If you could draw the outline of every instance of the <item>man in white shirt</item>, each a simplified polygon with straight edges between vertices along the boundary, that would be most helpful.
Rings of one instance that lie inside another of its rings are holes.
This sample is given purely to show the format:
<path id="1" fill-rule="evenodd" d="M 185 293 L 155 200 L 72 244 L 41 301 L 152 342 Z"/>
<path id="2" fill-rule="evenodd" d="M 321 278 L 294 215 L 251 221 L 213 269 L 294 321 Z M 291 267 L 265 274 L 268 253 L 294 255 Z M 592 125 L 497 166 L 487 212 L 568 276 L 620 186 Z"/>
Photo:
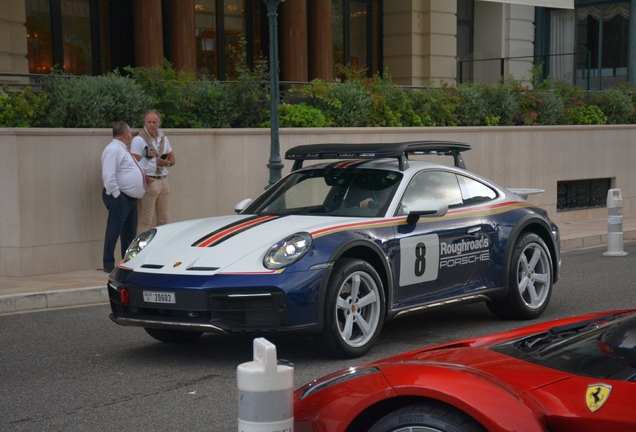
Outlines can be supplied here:
<path id="1" fill-rule="evenodd" d="M 114 252 L 118 238 L 120 237 L 121 253 L 123 257 L 127 248 L 136 236 L 137 214 L 137 199 L 143 197 L 146 186 L 146 178 L 141 168 L 130 152 L 129 148 L 132 138 L 129 126 L 124 122 L 118 122 L 113 127 L 113 140 L 107 145 L 102 154 L 102 176 L 104 187 L 102 194 L 103 201 L 108 211 L 108 217 L 104 243 L 103 258 L 104 271 L 109 273 L 115 268 Z"/>
<path id="2" fill-rule="evenodd" d="M 137 160 L 147 176 L 154 180 L 149 186 L 141 201 L 139 220 L 137 228 L 137 235 L 151 228 L 153 218 L 156 214 L 156 226 L 163 225 L 169 222 L 169 198 L 170 190 L 167 177 L 168 173 L 168 168 L 175 165 L 175 157 L 169 141 L 163 132 L 159 128 L 161 120 L 160 114 L 155 110 L 150 110 L 145 115 L 145 127 L 132 139 L 131 152 Z"/>

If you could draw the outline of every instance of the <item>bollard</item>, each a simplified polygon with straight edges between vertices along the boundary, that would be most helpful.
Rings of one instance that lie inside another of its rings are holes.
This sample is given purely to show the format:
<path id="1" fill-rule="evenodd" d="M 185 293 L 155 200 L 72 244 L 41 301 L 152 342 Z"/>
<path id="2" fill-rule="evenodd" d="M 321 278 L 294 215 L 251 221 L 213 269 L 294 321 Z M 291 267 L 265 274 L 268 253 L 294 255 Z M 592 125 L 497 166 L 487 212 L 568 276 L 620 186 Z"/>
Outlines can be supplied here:
<path id="1" fill-rule="evenodd" d="M 256 338 L 253 342 L 253 361 L 239 365 L 237 369 L 238 401 L 238 432 L 293 432 L 293 366 L 278 365 L 275 345 L 264 338 Z"/>
<path id="2" fill-rule="evenodd" d="M 608 250 L 602 255 L 607 256 L 625 256 L 629 254 L 623 250 L 623 232 L 622 227 L 623 223 L 622 208 L 622 198 L 620 189 L 609 189 L 607 196 L 607 208 L 608 214 L 607 218 L 608 226 L 608 234 L 607 236 Z"/>

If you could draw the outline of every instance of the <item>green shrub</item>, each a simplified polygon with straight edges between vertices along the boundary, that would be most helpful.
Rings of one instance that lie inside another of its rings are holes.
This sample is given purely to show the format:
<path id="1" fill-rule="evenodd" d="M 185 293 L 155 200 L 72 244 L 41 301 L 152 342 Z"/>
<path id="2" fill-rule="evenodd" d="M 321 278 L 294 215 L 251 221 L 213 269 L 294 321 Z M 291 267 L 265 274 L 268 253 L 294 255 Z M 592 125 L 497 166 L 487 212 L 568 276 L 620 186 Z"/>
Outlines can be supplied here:
<path id="1" fill-rule="evenodd" d="M 486 104 L 488 114 L 486 119 L 486 123 L 492 126 L 496 125 L 507 126 L 514 125 L 519 111 L 519 97 L 516 82 L 510 80 L 503 83 L 486 87 L 483 92 Z M 494 118 L 498 119 L 496 124 L 491 124 Z"/>
<path id="2" fill-rule="evenodd" d="M 236 116 L 234 108 L 234 104 L 231 98 L 231 92 L 227 90 L 226 85 L 216 81 L 205 81 L 197 81 L 191 88 L 193 105 L 191 118 L 188 124 L 192 127 L 213 128 L 230 128 Z"/>
<path id="3" fill-rule="evenodd" d="M 163 66 L 150 68 L 146 67 L 125 68 L 135 82 L 143 88 L 144 92 L 152 98 L 150 105 L 162 114 L 162 127 L 166 128 L 185 127 L 191 127 L 192 111 L 194 106 L 193 95 L 193 87 L 197 78 L 194 73 L 180 70 L 175 70 L 169 60 L 164 60 Z"/>
<path id="4" fill-rule="evenodd" d="M 322 111 L 305 103 L 298 104 L 281 104 L 278 106 L 279 114 L 279 121 L 280 127 L 329 127 L 332 125 L 330 120 L 326 118 Z M 264 127 L 270 127 L 270 121 L 268 120 L 261 125 Z"/>
<path id="5" fill-rule="evenodd" d="M 535 125 L 538 123 L 538 111 L 537 113 L 538 106 L 537 97 L 530 92 L 522 92 L 519 97 L 519 111 L 515 119 L 515 124 L 524 126 Z"/>
<path id="6" fill-rule="evenodd" d="M 414 109 L 410 108 L 401 114 L 402 126 L 409 127 L 414 127 L 431 126 L 432 120 L 428 113 L 418 114 Z"/>
<path id="7" fill-rule="evenodd" d="M 556 125 L 561 124 L 564 113 L 564 103 L 563 99 L 559 93 L 552 91 L 545 91 L 541 92 L 537 92 L 537 104 L 538 124 L 543 125 Z"/>
<path id="8" fill-rule="evenodd" d="M 29 86 L 24 91 L 11 91 L 6 85 L 4 88 L 4 95 L 0 92 L 0 127 L 22 127 L 41 126 L 43 122 L 47 107 L 50 103 L 48 95 L 44 93 L 40 94 L 34 94 Z"/>
<path id="9" fill-rule="evenodd" d="M 607 118 L 603 113 L 599 107 L 592 105 L 582 105 L 570 108 L 566 108 L 564 114 L 565 120 L 565 124 L 578 125 L 607 124 Z"/>
<path id="10" fill-rule="evenodd" d="M 607 124 L 629 124 L 633 122 L 634 118 L 634 106 L 630 96 L 619 87 L 615 87 L 603 92 L 590 94 L 588 98 L 588 103 L 594 105 L 598 106 L 607 118 Z"/>
<path id="11" fill-rule="evenodd" d="M 257 59 L 252 70 L 248 67 L 245 47 L 247 42 L 242 38 L 239 42 L 239 48 L 232 48 L 230 55 L 234 61 L 238 79 L 229 83 L 226 88 L 230 93 L 228 97 L 232 104 L 234 115 L 232 127 L 247 128 L 257 128 L 270 117 L 270 94 L 268 65 L 266 59 L 262 58 Z"/>
<path id="12" fill-rule="evenodd" d="M 391 78 L 386 72 L 383 74 L 377 74 L 365 82 L 365 88 L 371 97 L 372 102 L 372 106 L 368 121 L 369 126 L 396 127 L 421 125 L 421 118 L 412 110 L 409 99 L 404 88 L 399 87 L 393 83 Z"/>
<path id="13" fill-rule="evenodd" d="M 43 81 L 43 91 L 48 94 L 51 101 L 48 112 L 48 116 L 44 123 L 49 126 L 55 127 L 78 128 L 108 128 L 118 121 L 125 121 L 133 127 L 143 126 L 143 115 L 151 106 L 151 98 L 143 91 L 142 87 L 129 78 L 123 77 L 116 71 L 102 76 L 92 77 L 73 77 L 61 75 L 49 75 Z"/>
<path id="14" fill-rule="evenodd" d="M 489 114 L 485 106 L 484 89 L 482 85 L 470 83 L 463 84 L 460 84 L 457 88 L 457 93 L 460 99 L 460 103 L 457 109 L 459 124 L 463 126 L 480 126 L 486 124 L 485 120 L 487 115 Z"/>
<path id="15" fill-rule="evenodd" d="M 372 104 L 372 100 L 365 90 L 361 82 L 354 82 L 348 81 L 342 84 L 332 85 L 327 88 L 327 92 L 323 99 L 317 100 L 317 107 L 322 110 L 326 117 L 332 120 L 333 125 L 337 127 L 360 127 L 365 126 L 367 121 Z"/>
<path id="16" fill-rule="evenodd" d="M 460 103 L 455 90 L 445 85 L 441 87 L 424 90 L 414 90 L 407 92 L 413 112 L 419 117 L 423 126 L 456 126 L 458 123 L 456 111 Z"/>
<path id="17" fill-rule="evenodd" d="M 257 127 L 269 118 L 269 107 L 270 103 L 269 86 L 268 82 L 259 77 L 259 72 L 247 72 L 240 75 L 238 81 L 232 82 L 228 84 L 228 89 L 230 93 L 231 106 L 234 113 L 234 118 L 232 123 L 232 127 L 245 128 L 253 128 Z"/>

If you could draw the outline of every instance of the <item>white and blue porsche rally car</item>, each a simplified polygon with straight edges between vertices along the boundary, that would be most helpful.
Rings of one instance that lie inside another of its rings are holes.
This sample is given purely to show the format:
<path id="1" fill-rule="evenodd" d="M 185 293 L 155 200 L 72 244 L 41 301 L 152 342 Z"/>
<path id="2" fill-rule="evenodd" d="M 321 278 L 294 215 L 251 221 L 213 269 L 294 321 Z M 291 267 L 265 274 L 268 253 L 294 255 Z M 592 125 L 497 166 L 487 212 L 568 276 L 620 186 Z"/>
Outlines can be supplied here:
<path id="1" fill-rule="evenodd" d="M 318 335 L 331 356 L 356 357 L 369 352 L 385 321 L 406 313 L 462 302 L 485 301 L 494 316 L 516 319 L 532 319 L 541 315 L 549 303 L 554 283 L 559 279 L 560 259 L 558 229 L 544 211 L 528 203 L 522 196 L 465 170 L 461 152 L 471 149 L 468 144 L 445 142 L 413 142 L 389 144 L 325 144 L 294 147 L 286 153 L 286 159 L 295 161 L 292 172 L 253 201 L 247 199 L 236 206 L 237 215 L 217 217 L 167 224 L 142 233 L 130 246 L 124 258 L 109 277 L 108 288 L 114 323 L 144 327 L 148 334 L 164 343 L 192 341 L 206 332 L 304 332 Z M 410 154 L 436 154 L 452 156 L 455 166 L 412 160 Z M 318 165 L 302 167 L 305 160 L 324 160 Z"/>

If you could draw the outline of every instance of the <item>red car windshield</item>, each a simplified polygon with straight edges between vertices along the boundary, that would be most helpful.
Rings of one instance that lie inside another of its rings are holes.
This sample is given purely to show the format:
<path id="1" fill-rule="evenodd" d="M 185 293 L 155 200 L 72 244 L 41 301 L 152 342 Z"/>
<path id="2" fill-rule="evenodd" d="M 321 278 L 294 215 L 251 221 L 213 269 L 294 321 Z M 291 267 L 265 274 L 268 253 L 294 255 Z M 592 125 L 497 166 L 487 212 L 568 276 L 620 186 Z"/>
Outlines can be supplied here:
<path id="1" fill-rule="evenodd" d="M 490 349 L 494 351 L 526 361 L 580 375 L 598 378 L 636 381 L 636 369 L 630 366 L 625 362 L 609 355 L 600 348 L 598 338 L 611 327 L 619 324 L 622 320 L 633 319 L 633 315 L 616 319 L 598 327 L 590 322 L 580 327 L 570 326 L 561 330 L 547 332 L 495 346 Z"/>

